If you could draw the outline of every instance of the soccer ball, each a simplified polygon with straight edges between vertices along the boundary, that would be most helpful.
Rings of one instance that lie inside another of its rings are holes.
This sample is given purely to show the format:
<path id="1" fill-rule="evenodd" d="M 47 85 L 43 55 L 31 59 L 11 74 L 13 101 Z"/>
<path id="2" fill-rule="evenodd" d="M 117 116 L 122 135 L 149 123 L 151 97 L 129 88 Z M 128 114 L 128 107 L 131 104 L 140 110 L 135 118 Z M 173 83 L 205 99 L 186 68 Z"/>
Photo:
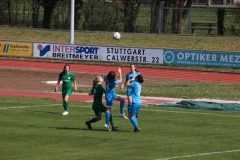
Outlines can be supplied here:
<path id="1" fill-rule="evenodd" d="M 113 35 L 113 39 L 118 40 L 122 37 L 121 36 L 119 32 L 114 32 Z"/>

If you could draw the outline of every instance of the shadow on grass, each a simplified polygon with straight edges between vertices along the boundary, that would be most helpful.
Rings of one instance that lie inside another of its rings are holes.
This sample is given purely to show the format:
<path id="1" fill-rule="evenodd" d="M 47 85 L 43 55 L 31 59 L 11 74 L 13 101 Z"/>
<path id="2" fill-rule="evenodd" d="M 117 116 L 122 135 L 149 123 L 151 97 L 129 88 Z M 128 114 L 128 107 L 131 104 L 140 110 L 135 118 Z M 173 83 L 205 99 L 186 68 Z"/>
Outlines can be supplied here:
<path id="1" fill-rule="evenodd" d="M 51 127 L 49 128 L 54 128 L 58 129 L 62 130 L 60 129 L 65 130 L 81 130 L 85 131 L 83 130 L 88 131 L 97 131 L 110 132 L 108 130 L 104 129 L 94 129 L 94 128 L 91 130 L 90 130 L 86 128 L 78 128 L 64 127 Z M 128 131 L 124 131 L 121 130 L 117 131 L 110 131 L 113 132 L 130 132 Z"/>

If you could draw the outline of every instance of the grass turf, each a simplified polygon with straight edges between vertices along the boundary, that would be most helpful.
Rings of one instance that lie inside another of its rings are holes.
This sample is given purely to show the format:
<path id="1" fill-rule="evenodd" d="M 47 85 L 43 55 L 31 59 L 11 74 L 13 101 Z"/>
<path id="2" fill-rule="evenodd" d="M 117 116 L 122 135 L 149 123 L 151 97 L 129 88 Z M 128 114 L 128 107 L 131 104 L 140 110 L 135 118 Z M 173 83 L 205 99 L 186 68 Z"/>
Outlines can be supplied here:
<path id="1" fill-rule="evenodd" d="M 198 160 L 207 159 L 215 160 L 236 159 L 240 156 L 239 137 L 240 130 L 239 123 L 240 117 L 239 113 L 229 112 L 198 110 L 165 108 L 141 107 L 140 111 L 139 124 L 142 130 L 138 133 L 133 132 L 133 127 L 129 121 L 118 117 L 119 107 L 115 105 L 112 111 L 114 116 L 116 125 L 122 130 L 118 132 L 108 132 L 103 126 L 105 122 L 104 115 L 101 121 L 92 124 L 93 130 L 88 130 L 84 122 L 94 117 L 94 112 L 92 111 L 90 103 L 78 103 L 70 102 L 69 115 L 65 116 L 61 115 L 63 108 L 61 102 L 44 99 L 19 98 L 9 97 L 0 97 L 1 107 L 0 105 L 1 114 L 0 119 L 1 123 L 0 150 L 2 160 L 17 159 L 33 160 L 44 159 L 122 159 L 159 159 L 163 158 L 176 159 L 194 159 Z"/>

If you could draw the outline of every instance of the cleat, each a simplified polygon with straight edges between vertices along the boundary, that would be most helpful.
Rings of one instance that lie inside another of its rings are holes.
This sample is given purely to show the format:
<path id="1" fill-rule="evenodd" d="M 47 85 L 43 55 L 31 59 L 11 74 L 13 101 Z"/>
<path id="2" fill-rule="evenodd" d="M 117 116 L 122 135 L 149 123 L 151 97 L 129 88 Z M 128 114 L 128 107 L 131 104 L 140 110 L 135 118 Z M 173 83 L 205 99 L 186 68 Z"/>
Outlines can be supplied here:
<path id="1" fill-rule="evenodd" d="M 64 115 L 68 115 L 68 113 L 69 112 L 65 111 L 61 114 Z"/>
<path id="2" fill-rule="evenodd" d="M 90 123 L 86 122 L 84 123 L 87 125 L 88 129 L 92 130 L 92 127 Z"/>
<path id="3" fill-rule="evenodd" d="M 142 130 L 140 128 L 136 128 L 135 127 L 134 132 L 140 132 Z"/>
<path id="4" fill-rule="evenodd" d="M 105 124 L 104 126 L 108 131 L 112 131 L 111 130 L 108 124 Z"/>
<path id="5" fill-rule="evenodd" d="M 112 127 L 112 131 L 119 131 L 121 130 L 117 127 Z"/>
<path id="6" fill-rule="evenodd" d="M 119 117 L 121 117 L 125 119 L 127 119 L 129 118 L 125 116 L 125 113 L 121 114 L 119 114 Z"/>

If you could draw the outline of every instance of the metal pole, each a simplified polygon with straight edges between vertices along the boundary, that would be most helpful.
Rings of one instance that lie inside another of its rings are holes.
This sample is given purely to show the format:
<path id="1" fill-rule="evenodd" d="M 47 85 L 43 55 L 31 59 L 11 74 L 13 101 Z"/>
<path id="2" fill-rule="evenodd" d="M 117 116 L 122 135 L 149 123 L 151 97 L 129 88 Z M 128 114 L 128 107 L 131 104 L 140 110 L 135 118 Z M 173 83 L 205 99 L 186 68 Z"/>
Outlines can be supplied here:
<path id="1" fill-rule="evenodd" d="M 74 13 L 75 4 L 75 0 L 71 0 L 71 16 L 70 31 L 70 44 L 74 44 L 74 17 L 75 11 Z"/>
<path id="2" fill-rule="evenodd" d="M 191 15 L 192 9 L 190 8 L 188 8 L 189 13 L 188 22 L 188 34 L 191 34 Z"/>

